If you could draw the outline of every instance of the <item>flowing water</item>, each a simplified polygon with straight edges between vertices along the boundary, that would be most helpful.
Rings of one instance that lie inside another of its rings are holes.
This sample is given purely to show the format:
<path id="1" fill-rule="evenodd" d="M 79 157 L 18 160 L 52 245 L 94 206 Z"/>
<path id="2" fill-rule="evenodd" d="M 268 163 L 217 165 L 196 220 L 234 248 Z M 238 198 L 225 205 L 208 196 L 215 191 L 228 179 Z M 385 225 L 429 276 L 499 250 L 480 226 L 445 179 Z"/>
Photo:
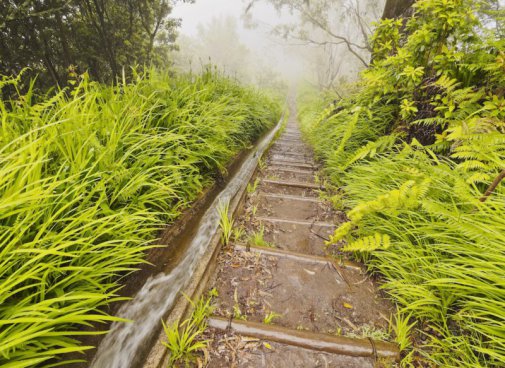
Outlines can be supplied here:
<path id="1" fill-rule="evenodd" d="M 162 319 L 171 309 L 179 293 L 189 282 L 203 254 L 207 251 L 212 238 L 219 226 L 219 216 L 218 209 L 221 203 L 227 203 L 243 190 L 256 168 L 258 161 L 268 146 L 280 126 L 280 121 L 275 128 L 265 137 L 261 140 L 257 147 L 245 160 L 242 166 L 221 192 L 216 197 L 209 208 L 202 217 L 197 231 L 180 263 L 170 273 L 161 273 L 149 278 L 133 299 L 123 304 L 115 316 L 132 321 L 133 322 L 114 322 L 111 326 L 110 331 L 102 341 L 90 366 L 94 368 L 123 368 L 134 367 L 140 355 L 145 352 L 152 337 L 159 329 Z"/>

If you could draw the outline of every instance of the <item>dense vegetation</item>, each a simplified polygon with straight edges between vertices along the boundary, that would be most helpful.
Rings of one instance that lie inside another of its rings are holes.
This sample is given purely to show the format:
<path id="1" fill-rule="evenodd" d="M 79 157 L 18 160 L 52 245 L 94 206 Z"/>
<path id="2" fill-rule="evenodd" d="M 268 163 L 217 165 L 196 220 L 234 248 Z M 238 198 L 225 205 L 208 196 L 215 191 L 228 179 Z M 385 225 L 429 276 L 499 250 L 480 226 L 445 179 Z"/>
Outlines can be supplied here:
<path id="1" fill-rule="evenodd" d="M 104 82 L 112 82 L 125 71 L 128 75 L 130 66 L 156 65 L 163 66 L 167 64 L 167 51 L 174 47 L 176 32 L 180 20 L 169 17 L 173 6 L 178 0 L 6 0 L 0 2 L 0 73 L 6 75 L 16 75 L 22 68 L 29 67 L 34 75 L 38 75 L 37 84 L 42 87 L 47 88 L 55 85 L 66 86 L 69 73 L 81 73 L 88 71 L 94 80 Z"/>
<path id="2" fill-rule="evenodd" d="M 209 72 L 199 76 L 190 75 L 174 77 L 152 71 L 146 76 L 136 76 L 134 82 L 110 87 L 91 81 L 84 74 L 72 90 L 65 89 L 52 96 L 35 95 L 33 88 L 10 100 L 0 102 L 0 366 L 7 367 L 52 366 L 70 363 L 56 359 L 63 354 L 86 349 L 72 338 L 86 333 L 78 327 L 115 319 L 102 311 L 104 306 L 117 299 L 118 277 L 127 273 L 143 260 L 144 251 L 154 244 L 156 235 L 161 227 L 175 218 L 210 183 L 225 172 L 226 165 L 237 152 L 247 146 L 276 121 L 279 114 L 278 105 L 259 92 L 239 86 L 237 82 Z M 13 78 L 3 77 L 0 88 L 8 86 L 13 90 L 17 89 L 23 77 Z"/>
<path id="3" fill-rule="evenodd" d="M 384 288 L 400 307 L 396 323 L 396 334 L 403 350 L 405 366 L 503 367 L 505 363 L 505 186 L 501 181 L 505 175 L 505 42 L 503 36 L 503 17 L 476 0 L 418 0 L 414 6 L 414 15 L 406 21 L 390 19 L 381 21 L 372 37 L 373 63 L 363 74 L 360 85 L 350 96 L 331 104 L 332 96 L 302 98 L 303 107 L 300 113 L 305 132 L 325 166 L 330 182 L 339 189 L 337 195 L 346 209 L 349 221 L 336 230 L 331 242 L 343 242 L 343 249 L 366 261 L 372 271 L 382 277 Z"/>

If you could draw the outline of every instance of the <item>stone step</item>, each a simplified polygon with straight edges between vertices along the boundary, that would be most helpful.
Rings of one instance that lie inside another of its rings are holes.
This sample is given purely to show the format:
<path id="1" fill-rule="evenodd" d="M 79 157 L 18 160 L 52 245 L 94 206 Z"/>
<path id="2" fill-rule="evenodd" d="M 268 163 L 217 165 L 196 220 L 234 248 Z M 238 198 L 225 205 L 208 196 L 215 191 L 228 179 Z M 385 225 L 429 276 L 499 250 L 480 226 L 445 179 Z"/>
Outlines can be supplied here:
<path id="1" fill-rule="evenodd" d="M 337 263 L 337 260 L 329 257 L 308 254 L 296 252 L 280 249 L 276 247 L 262 247 L 247 245 L 241 245 L 237 244 L 234 246 L 236 250 L 247 252 L 255 252 L 261 254 L 272 255 L 278 257 L 282 257 L 310 263 L 314 262 L 318 262 L 324 265 L 329 264 L 335 267 L 341 267 L 353 269 L 358 270 L 362 270 L 363 268 L 360 264 L 349 260 L 342 260 Z"/>
<path id="2" fill-rule="evenodd" d="M 335 215 L 330 206 L 327 202 L 316 201 L 298 200 L 295 195 L 293 199 L 286 196 L 270 196 L 260 195 L 257 205 L 257 212 L 258 216 L 267 216 L 286 219 L 301 220 L 310 220 L 322 222 L 333 222 L 336 220 Z"/>
<path id="3" fill-rule="evenodd" d="M 291 187 L 307 188 L 314 189 L 319 189 L 324 190 L 324 186 L 319 185 L 314 183 L 304 182 L 288 181 L 278 180 L 262 179 L 261 181 L 262 183 L 275 185 Z"/>
<path id="4" fill-rule="evenodd" d="M 377 286 L 358 268 L 342 267 L 327 260 L 321 261 L 321 257 L 314 257 L 274 252 L 275 248 L 268 247 L 262 252 L 257 250 L 255 245 L 254 251 L 244 251 L 244 247 L 237 247 L 226 252 L 220 263 L 215 286 L 219 295 L 216 299 L 215 315 L 228 318 L 232 317 L 254 322 L 262 322 L 271 311 L 279 315 L 273 320 L 272 324 L 295 330 L 304 330 L 326 335 L 338 335 L 352 337 L 360 336 L 368 331 L 373 331 L 378 334 L 387 335 L 388 322 L 391 317 L 390 305 L 380 298 Z"/>
<path id="5" fill-rule="evenodd" d="M 269 166 L 280 166 L 290 168 L 295 168 L 308 169 L 315 170 L 316 168 L 313 164 L 299 163 L 294 162 L 290 161 L 278 160 L 271 160 L 270 158 L 269 162 Z"/>
<path id="6" fill-rule="evenodd" d="M 305 170 L 301 170 L 279 167 L 267 167 L 264 177 L 271 180 L 295 181 L 298 182 L 314 182 L 315 178 L 315 174 L 313 171 Z"/>
<path id="7" fill-rule="evenodd" d="M 316 170 L 312 169 L 306 168 L 301 168 L 286 166 L 282 166 L 270 165 L 264 170 L 269 171 L 281 171 L 300 174 L 314 175 Z"/>
<path id="8" fill-rule="evenodd" d="M 294 152 L 290 152 L 283 149 L 278 149 L 274 147 L 273 146 L 270 150 L 270 154 L 273 155 L 286 155 L 292 157 L 299 157 L 303 158 L 312 159 L 313 156 L 312 153 L 306 152 L 307 153 Z"/>
<path id="9" fill-rule="evenodd" d="M 272 161 L 280 161 L 297 164 L 312 165 L 314 160 L 309 157 L 302 157 L 296 156 L 296 157 L 289 154 L 281 153 L 274 153 L 270 155 L 269 156 L 269 160 Z"/>
<path id="10" fill-rule="evenodd" d="M 256 216 L 255 220 L 259 221 L 264 231 L 264 239 L 268 242 L 275 245 L 276 249 L 296 252 L 305 254 L 322 256 L 326 255 L 326 248 L 325 241 L 329 240 L 330 235 L 334 232 L 336 226 L 330 223 L 301 221 L 297 221 L 268 217 L 260 217 Z"/>
<path id="11" fill-rule="evenodd" d="M 260 196 L 269 198 L 284 199 L 298 201 L 310 202 L 315 203 L 323 203 L 322 199 L 311 197 L 306 197 L 293 195 L 289 195 L 272 193 L 260 193 Z"/>

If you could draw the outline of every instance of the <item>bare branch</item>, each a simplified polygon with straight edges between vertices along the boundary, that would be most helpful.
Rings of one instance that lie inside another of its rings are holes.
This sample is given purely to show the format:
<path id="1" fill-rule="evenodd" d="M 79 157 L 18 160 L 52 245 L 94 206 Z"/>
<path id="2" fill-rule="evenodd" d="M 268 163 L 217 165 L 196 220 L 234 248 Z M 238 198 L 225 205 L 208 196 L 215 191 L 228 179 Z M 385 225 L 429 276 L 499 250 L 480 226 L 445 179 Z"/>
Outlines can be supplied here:
<path id="1" fill-rule="evenodd" d="M 329 35 L 336 39 L 342 41 L 347 47 L 348 51 L 352 53 L 365 67 L 369 66 L 368 62 L 357 52 L 352 48 L 355 47 L 362 49 L 367 49 L 367 47 L 365 46 L 358 45 L 352 42 L 348 38 L 336 34 L 318 20 L 310 13 L 305 11 L 306 10 L 301 10 L 305 16 L 307 16 L 310 20 L 313 23 L 323 30 Z"/>
<path id="2" fill-rule="evenodd" d="M 490 185 L 487 189 L 483 196 L 480 199 L 481 202 L 485 202 L 488 198 L 494 191 L 496 188 L 505 177 L 505 169 L 503 169 Z"/>

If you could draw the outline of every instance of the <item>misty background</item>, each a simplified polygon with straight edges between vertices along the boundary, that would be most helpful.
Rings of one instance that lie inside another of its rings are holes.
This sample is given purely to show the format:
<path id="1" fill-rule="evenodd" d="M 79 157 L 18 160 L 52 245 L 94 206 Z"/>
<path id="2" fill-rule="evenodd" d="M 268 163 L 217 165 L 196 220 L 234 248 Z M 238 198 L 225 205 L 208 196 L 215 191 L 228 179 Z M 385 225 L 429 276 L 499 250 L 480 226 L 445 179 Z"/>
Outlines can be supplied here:
<path id="1" fill-rule="evenodd" d="M 176 3 L 171 16 L 182 20 L 177 43 L 179 50 L 171 54 L 175 68 L 182 71 L 199 71 L 208 64 L 213 64 L 221 71 L 246 83 L 253 83 L 263 88 L 280 88 L 286 83 L 309 83 L 319 88 L 339 89 L 348 82 L 355 80 L 359 72 L 367 65 L 370 55 L 367 41 L 373 30 L 373 23 L 382 17 L 385 0 L 320 0 L 316 1 L 302 0 L 196 0 L 195 3 Z"/>

